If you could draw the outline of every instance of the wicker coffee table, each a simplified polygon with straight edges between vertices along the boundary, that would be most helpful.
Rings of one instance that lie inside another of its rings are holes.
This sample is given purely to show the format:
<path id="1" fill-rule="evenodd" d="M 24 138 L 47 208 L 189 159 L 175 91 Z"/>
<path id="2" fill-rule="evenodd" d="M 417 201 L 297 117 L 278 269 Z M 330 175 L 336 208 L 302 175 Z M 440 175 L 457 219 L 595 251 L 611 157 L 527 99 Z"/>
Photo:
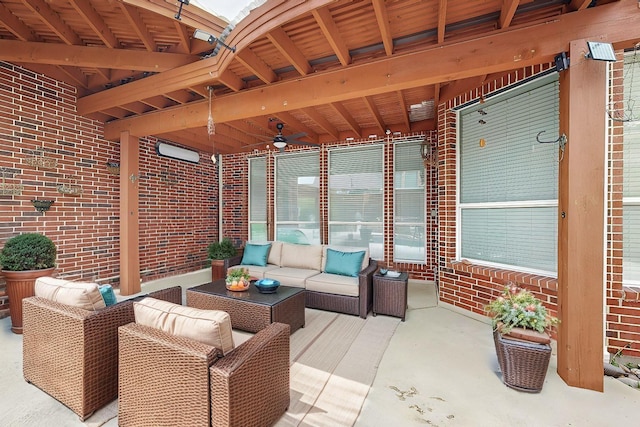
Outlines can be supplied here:
<path id="1" fill-rule="evenodd" d="M 233 328 L 255 333 L 275 322 L 289 324 L 291 333 L 305 325 L 305 296 L 303 288 L 280 286 L 275 294 L 263 294 L 252 284 L 247 291 L 237 292 L 226 290 L 224 278 L 205 284 L 187 289 L 186 294 L 187 306 L 202 309 L 212 309 L 226 311 L 230 316 Z"/>

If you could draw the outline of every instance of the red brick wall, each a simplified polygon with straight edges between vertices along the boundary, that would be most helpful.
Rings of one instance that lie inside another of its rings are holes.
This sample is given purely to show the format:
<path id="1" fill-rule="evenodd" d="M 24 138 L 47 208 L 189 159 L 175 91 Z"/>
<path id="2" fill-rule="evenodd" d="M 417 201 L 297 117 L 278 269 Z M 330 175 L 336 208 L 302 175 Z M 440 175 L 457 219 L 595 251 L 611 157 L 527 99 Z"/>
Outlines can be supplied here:
<path id="1" fill-rule="evenodd" d="M 75 114 L 76 94 L 72 87 L 13 65 L 0 62 L 0 168 L 4 168 L 5 184 L 20 184 L 24 185 L 22 195 L 0 195 L 0 248 L 10 236 L 28 232 L 39 232 L 47 235 L 56 243 L 58 252 L 58 275 L 74 280 L 81 279 L 118 285 L 119 265 L 119 177 L 108 172 L 106 162 L 119 160 L 119 143 L 104 141 L 102 123 Z M 203 159 L 198 165 L 159 157 L 155 154 L 153 139 L 142 139 L 141 143 L 140 168 L 140 240 L 141 270 L 144 280 L 195 270 L 207 265 L 206 245 L 217 237 L 217 174 L 207 153 L 201 153 Z M 24 163 L 33 156 L 33 151 L 44 147 L 46 156 L 57 160 L 57 167 L 53 169 L 35 168 Z M 56 200 L 50 210 L 43 213 L 37 212 L 29 200 L 37 198 Z M 61 194 L 56 190 L 60 184 L 82 186 L 82 194 L 77 196 Z"/>

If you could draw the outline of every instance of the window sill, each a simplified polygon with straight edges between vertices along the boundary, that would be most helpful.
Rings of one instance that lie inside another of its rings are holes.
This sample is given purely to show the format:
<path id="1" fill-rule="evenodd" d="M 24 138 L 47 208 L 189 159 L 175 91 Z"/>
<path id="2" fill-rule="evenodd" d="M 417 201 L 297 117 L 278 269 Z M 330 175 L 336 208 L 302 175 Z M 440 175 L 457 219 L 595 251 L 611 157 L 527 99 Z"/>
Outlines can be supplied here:
<path id="1" fill-rule="evenodd" d="M 454 271 L 463 272 L 485 276 L 500 279 L 506 282 L 511 281 L 520 284 L 538 287 L 552 291 L 557 292 L 557 279 L 553 277 L 538 275 L 510 270 L 507 270 L 470 263 L 468 260 L 455 261 L 451 261 L 451 267 Z"/>
<path id="2" fill-rule="evenodd" d="M 640 288 L 636 286 L 624 286 L 623 284 L 623 298 L 622 298 L 624 302 L 629 302 L 640 303 Z"/>

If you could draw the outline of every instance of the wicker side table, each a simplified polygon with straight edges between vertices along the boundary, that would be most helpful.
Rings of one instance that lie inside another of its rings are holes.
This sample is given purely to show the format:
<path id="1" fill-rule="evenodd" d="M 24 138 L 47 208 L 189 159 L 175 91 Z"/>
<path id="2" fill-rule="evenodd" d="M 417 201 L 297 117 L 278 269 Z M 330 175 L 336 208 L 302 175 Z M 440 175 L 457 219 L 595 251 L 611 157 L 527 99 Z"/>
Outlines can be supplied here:
<path id="1" fill-rule="evenodd" d="M 385 276 L 375 273 L 373 277 L 373 315 L 383 314 L 401 318 L 402 321 L 405 321 L 407 301 L 408 273 L 402 272 L 399 277 L 395 278 Z"/>

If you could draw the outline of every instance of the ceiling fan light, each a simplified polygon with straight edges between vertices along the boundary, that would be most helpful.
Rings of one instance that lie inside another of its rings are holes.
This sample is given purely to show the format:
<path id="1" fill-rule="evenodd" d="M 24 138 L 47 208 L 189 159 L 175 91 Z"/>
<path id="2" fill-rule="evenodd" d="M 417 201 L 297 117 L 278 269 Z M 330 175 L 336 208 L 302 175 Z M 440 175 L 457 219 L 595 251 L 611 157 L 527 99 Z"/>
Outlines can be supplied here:
<path id="1" fill-rule="evenodd" d="M 285 147 L 287 145 L 286 142 L 280 141 L 274 141 L 273 144 L 276 148 L 281 149 Z"/>

